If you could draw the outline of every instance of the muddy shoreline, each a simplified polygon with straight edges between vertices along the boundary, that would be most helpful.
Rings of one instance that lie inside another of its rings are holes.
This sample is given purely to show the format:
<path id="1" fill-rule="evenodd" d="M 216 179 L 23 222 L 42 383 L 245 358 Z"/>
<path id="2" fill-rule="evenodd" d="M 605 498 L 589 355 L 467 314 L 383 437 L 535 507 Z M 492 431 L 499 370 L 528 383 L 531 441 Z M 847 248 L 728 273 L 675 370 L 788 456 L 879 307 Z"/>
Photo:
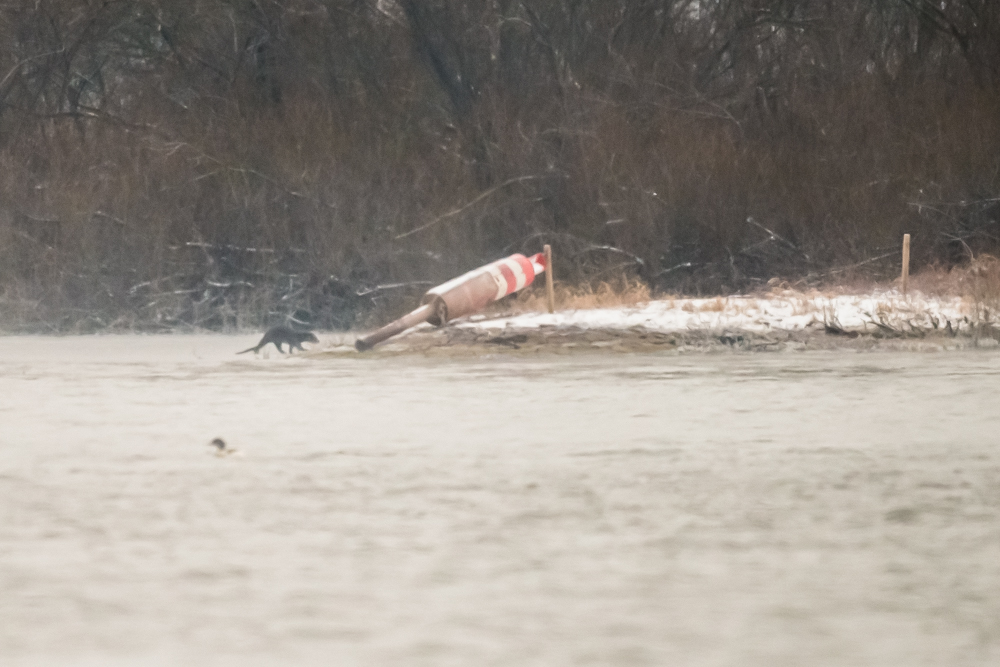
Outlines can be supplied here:
<path id="1" fill-rule="evenodd" d="M 804 293 L 787 290 L 766 295 L 705 298 L 676 297 L 593 307 L 565 307 L 550 314 L 540 310 L 504 310 L 457 319 L 440 329 L 421 324 L 365 353 L 382 356 L 398 354 L 453 355 L 503 352 L 516 354 L 594 352 L 650 353 L 769 352 L 819 350 L 947 351 L 1000 346 L 1000 334 L 993 305 L 957 296 L 938 296 L 879 289 L 866 294 Z M 323 355 L 354 354 L 354 337 L 346 333 L 323 342 Z"/>
<path id="2" fill-rule="evenodd" d="M 453 356 L 502 353 L 516 355 L 594 353 L 755 353 L 832 350 L 867 351 L 915 351 L 938 352 L 1000 347 L 1000 342 L 991 337 L 941 332 L 903 335 L 888 335 L 884 333 L 832 332 L 821 327 L 795 331 L 774 331 L 766 333 L 737 329 L 717 331 L 699 330 L 680 332 L 663 332 L 635 327 L 626 329 L 569 327 L 507 327 L 495 329 L 455 326 L 440 328 L 418 328 L 360 354 L 353 347 L 354 336 L 343 335 L 333 342 L 320 338 L 326 344 L 306 354 L 310 357 L 335 357 L 355 355 L 378 357 L 402 355 Z"/>

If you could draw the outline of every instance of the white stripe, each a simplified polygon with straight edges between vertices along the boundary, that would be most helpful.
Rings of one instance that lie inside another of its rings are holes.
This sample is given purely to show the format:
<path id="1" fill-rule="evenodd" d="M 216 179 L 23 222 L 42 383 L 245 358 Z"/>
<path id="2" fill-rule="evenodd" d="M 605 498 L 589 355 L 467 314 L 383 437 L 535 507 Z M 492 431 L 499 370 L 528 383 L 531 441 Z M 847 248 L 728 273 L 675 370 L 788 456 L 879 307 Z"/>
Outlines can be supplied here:
<path id="1" fill-rule="evenodd" d="M 497 285 L 497 293 L 493 300 L 499 300 L 508 294 L 508 284 L 499 267 L 500 262 L 494 262 L 486 267 Z"/>
<path id="2" fill-rule="evenodd" d="M 481 267 L 461 275 L 435 287 L 427 292 L 428 294 L 441 295 L 446 293 L 461 284 L 471 280 L 484 270 L 483 267 Z"/>

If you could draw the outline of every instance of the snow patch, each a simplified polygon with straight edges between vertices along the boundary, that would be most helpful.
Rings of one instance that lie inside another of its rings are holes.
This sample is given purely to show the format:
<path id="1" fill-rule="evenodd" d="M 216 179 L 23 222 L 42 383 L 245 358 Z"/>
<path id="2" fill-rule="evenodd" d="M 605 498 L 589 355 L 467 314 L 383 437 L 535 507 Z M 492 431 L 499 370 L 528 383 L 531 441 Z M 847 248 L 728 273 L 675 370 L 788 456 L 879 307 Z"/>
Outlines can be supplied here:
<path id="1" fill-rule="evenodd" d="M 503 328 L 531 329 L 540 327 L 610 329 L 627 329 L 636 327 L 659 332 L 741 330 L 755 332 L 780 331 L 797 331 L 829 324 L 850 331 L 873 331 L 881 324 L 897 328 L 905 325 L 924 329 L 943 328 L 950 322 L 957 330 L 960 322 L 967 321 L 969 309 L 960 297 L 934 297 L 913 293 L 905 296 L 894 290 L 866 295 L 836 295 L 789 293 L 765 297 L 737 296 L 713 298 L 672 298 L 653 301 L 641 306 L 559 311 L 555 313 L 528 313 L 496 318 L 476 318 L 454 323 L 458 327 L 490 329 Z"/>

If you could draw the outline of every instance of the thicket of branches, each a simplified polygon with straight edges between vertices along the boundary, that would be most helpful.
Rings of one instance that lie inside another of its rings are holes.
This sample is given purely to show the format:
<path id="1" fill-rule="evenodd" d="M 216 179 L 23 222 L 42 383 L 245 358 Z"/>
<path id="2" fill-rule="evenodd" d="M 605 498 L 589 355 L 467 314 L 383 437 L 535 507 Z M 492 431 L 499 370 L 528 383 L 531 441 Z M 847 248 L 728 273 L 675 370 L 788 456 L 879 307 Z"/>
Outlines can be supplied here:
<path id="1" fill-rule="evenodd" d="M 903 232 L 913 233 L 916 262 L 953 262 L 1000 246 L 1000 3 L 985 0 L 11 0 L 0 4 L 0 316 L 10 328 L 86 329 L 108 326 L 255 326 L 303 308 L 322 326 L 350 326 L 373 307 L 399 308 L 426 287 L 505 253 L 553 244 L 565 279 L 585 281 L 631 270 L 657 290 L 704 292 L 751 289 L 772 277 L 820 280 L 854 271 L 887 272 Z"/>

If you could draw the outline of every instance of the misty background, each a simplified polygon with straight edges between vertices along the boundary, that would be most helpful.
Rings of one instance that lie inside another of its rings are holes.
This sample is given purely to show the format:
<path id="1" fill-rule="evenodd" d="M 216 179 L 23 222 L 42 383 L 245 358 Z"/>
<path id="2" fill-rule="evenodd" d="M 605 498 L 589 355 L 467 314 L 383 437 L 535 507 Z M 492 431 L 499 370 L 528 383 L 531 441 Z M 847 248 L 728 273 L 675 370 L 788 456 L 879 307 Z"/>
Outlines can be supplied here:
<path id="1" fill-rule="evenodd" d="M 0 4 L 0 326 L 9 331 L 155 330 L 189 327 L 228 330 L 273 324 L 299 309 L 324 329 L 366 326 L 410 307 L 427 287 L 506 254 L 554 246 L 558 279 L 569 282 L 636 280 L 657 292 L 704 294 L 752 291 L 775 277 L 808 285 L 888 277 L 898 270 L 900 235 L 913 234 L 913 265 L 949 267 L 998 249 L 1000 234 L 1000 5 L 990 0 L 426 0 L 171 0 L 15 0 Z"/>

